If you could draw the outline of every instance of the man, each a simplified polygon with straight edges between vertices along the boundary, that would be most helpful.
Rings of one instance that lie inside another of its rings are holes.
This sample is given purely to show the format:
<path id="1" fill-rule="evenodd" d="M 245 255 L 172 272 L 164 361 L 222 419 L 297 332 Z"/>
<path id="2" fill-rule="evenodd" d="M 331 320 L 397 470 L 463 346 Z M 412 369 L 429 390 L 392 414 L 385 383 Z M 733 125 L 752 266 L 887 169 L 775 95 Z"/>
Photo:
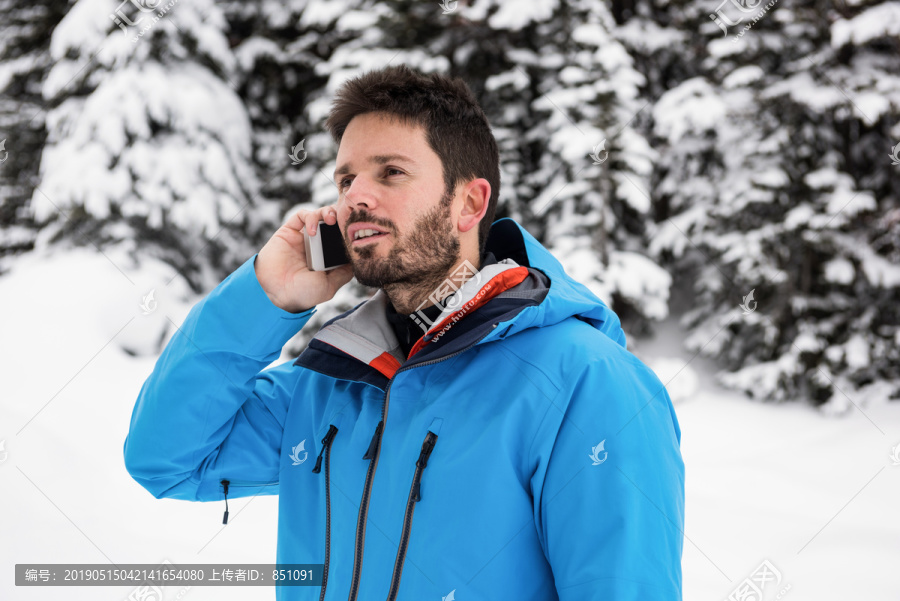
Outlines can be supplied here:
<path id="1" fill-rule="evenodd" d="M 654 601 L 680 599 L 684 509 L 684 475 L 678 422 L 666 391 L 653 372 L 627 351 L 617 316 L 582 285 L 572 280 L 535 238 L 509 218 L 492 223 L 499 189 L 498 151 L 487 120 L 464 82 L 396 67 L 371 72 L 346 83 L 338 92 L 327 125 L 339 146 L 335 176 L 340 196 L 333 206 L 295 213 L 256 254 L 194 307 L 159 359 L 137 400 L 123 454 L 130 474 L 156 497 L 208 501 L 258 494 L 279 494 L 278 563 L 324 563 L 322 587 L 277 587 L 277 599 Z M 372 298 L 323 326 L 298 359 L 264 370 L 316 309 L 352 278 L 378 289 Z M 302 230 L 313 233 L 320 219 L 340 226 L 351 264 L 325 273 L 307 270 Z"/>

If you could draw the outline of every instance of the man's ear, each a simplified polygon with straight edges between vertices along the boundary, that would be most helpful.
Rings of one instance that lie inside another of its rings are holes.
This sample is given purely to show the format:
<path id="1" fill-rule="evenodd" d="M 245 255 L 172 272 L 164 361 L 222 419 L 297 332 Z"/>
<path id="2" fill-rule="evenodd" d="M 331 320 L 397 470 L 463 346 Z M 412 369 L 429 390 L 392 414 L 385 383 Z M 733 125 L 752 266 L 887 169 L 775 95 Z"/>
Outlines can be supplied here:
<path id="1" fill-rule="evenodd" d="M 477 227 L 487 210 L 489 203 L 491 192 L 491 187 L 489 182 L 483 178 L 477 178 L 468 183 L 463 190 L 462 207 L 461 205 L 458 221 L 458 229 L 462 232 L 466 232 L 473 228 Z"/>

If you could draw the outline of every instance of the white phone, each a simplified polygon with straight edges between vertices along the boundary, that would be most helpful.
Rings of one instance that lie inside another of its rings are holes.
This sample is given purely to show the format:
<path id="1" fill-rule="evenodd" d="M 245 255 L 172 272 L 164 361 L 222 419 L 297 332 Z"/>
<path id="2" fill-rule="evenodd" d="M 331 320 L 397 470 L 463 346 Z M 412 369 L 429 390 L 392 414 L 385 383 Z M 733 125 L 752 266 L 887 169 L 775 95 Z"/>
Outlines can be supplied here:
<path id="1" fill-rule="evenodd" d="M 303 229 L 308 269 L 315 271 L 327 271 L 349 263 L 339 225 L 329 225 L 320 219 L 316 230 L 316 234 L 312 236 L 308 235 L 306 228 Z"/>

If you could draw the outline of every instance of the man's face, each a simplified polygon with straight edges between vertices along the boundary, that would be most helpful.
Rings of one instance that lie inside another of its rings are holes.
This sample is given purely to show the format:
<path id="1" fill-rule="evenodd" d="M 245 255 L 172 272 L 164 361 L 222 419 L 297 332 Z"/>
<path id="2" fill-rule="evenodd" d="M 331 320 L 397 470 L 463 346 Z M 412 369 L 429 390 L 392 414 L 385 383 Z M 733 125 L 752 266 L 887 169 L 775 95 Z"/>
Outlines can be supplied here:
<path id="1" fill-rule="evenodd" d="M 378 287 L 394 284 L 415 284 L 442 279 L 460 259 L 459 234 L 453 221 L 454 197 L 445 193 L 441 160 L 426 142 L 424 128 L 407 126 L 381 114 L 369 113 L 352 118 L 341 140 L 336 162 L 335 182 L 339 188 L 338 219 L 356 279 L 364 285 Z"/>

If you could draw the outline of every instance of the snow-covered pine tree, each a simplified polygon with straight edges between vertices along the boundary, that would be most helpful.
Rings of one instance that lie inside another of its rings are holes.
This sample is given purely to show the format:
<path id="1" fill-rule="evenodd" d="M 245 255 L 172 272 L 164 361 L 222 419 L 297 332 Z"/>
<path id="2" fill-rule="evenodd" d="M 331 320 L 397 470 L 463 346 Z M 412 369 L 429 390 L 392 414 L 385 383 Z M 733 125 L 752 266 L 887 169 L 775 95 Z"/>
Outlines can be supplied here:
<path id="1" fill-rule="evenodd" d="M 0 274 L 7 270 L 4 266 L 16 254 L 30 250 L 33 246 L 37 228 L 26 208 L 33 192 L 41 149 L 46 139 L 45 118 L 41 93 L 41 84 L 51 65 L 49 50 L 50 33 L 62 18 L 68 6 L 67 0 L 55 0 L 34 4 L 21 3 L 14 0 L 0 0 L 0 20 L 2 31 L 0 38 Z"/>
<path id="2" fill-rule="evenodd" d="M 632 333 L 645 332 L 651 320 L 665 318 L 671 277 L 645 255 L 651 206 L 648 185 L 656 154 L 636 127 L 647 104 L 638 94 L 644 80 L 624 48 L 612 35 L 615 24 L 605 3 L 594 0 L 513 4 L 482 0 L 465 9 L 462 15 L 473 22 L 486 24 L 492 37 L 490 71 L 484 83 L 485 103 L 501 149 L 503 211 L 519 219 L 562 261 L 566 269 L 612 306 Z M 478 66 L 480 49 L 470 42 L 467 56 Z"/>
<path id="3" fill-rule="evenodd" d="M 353 5 L 331 2 L 257 0 L 250 2 L 220 2 L 228 25 L 228 38 L 237 59 L 237 73 L 233 80 L 250 117 L 253 134 L 254 160 L 263 183 L 262 194 L 277 206 L 282 216 L 299 204 L 311 203 L 313 185 L 329 184 L 331 178 L 322 170 L 323 162 L 334 158 L 333 142 L 321 129 L 321 123 L 311 124 L 306 107 L 313 98 L 321 96 L 329 75 L 322 72 L 320 64 L 331 56 L 335 48 L 344 42 L 360 35 L 360 31 L 370 25 L 375 15 Z"/>
<path id="4" fill-rule="evenodd" d="M 54 65 L 44 83 L 43 95 L 51 107 L 47 120 L 49 137 L 41 159 L 40 182 L 31 200 L 35 219 L 43 225 L 36 247 L 92 244 L 101 250 L 114 247 L 140 263 L 139 256 L 154 256 L 173 266 L 197 293 L 208 291 L 256 250 L 259 229 L 269 231 L 278 218 L 276 212 L 255 201 L 259 188 L 250 157 L 251 130 L 245 109 L 228 81 L 236 66 L 224 33 L 225 22 L 218 7 L 210 0 L 186 2 L 154 0 L 125 2 L 117 8 L 102 0 L 78 0 L 53 32 L 50 49 Z"/>
<path id="5" fill-rule="evenodd" d="M 634 43 L 654 92 L 654 135 L 661 157 L 652 192 L 661 232 L 651 241 L 651 251 L 672 269 L 690 303 L 683 322 L 693 330 L 687 347 L 723 361 L 722 381 L 757 398 L 777 401 L 801 397 L 842 407 L 871 391 L 882 396 L 898 392 L 898 311 L 897 184 L 890 171 L 891 137 L 900 134 L 889 116 L 900 104 L 897 65 L 889 57 L 896 40 L 888 14 L 891 3 L 874 2 L 827 12 L 831 23 L 822 19 L 822 6 L 782 2 L 723 30 L 709 18 L 709 6 L 700 2 L 643 9 L 625 27 L 635 31 L 659 30 L 671 35 L 670 24 L 692 28 L 705 38 L 695 62 L 650 45 Z M 738 306 L 752 289 L 755 295 L 743 312 Z M 740 13 L 731 10 L 729 21 L 739 21 Z"/>

